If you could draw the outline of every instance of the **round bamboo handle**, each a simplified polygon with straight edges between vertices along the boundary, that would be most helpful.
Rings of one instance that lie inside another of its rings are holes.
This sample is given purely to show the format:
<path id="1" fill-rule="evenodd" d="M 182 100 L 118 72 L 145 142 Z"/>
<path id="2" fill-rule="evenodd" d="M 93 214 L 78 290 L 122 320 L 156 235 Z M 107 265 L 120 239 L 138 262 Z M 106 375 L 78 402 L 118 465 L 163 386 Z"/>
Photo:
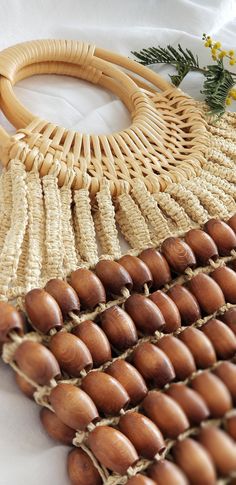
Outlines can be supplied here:
<path id="1" fill-rule="evenodd" d="M 0 88 L 2 105 L 2 109 L 5 115 L 16 128 L 23 128 L 30 124 L 36 117 L 22 105 L 15 95 L 12 88 L 15 83 L 20 79 L 19 74 L 24 72 L 24 76 L 38 74 L 43 67 L 44 73 L 52 73 L 74 75 L 75 73 L 73 66 L 89 70 L 100 74 L 91 82 L 97 82 L 110 89 L 115 86 L 114 81 L 117 83 L 115 90 L 116 94 L 124 100 L 129 110 L 134 111 L 133 100 L 145 101 L 145 95 L 132 78 L 113 65 L 116 64 L 130 70 L 134 73 L 145 77 L 149 81 L 162 90 L 170 87 L 169 83 L 165 81 L 159 76 L 136 62 L 114 53 L 101 49 L 95 48 L 95 46 L 82 42 L 70 40 L 40 40 L 22 43 L 4 50 L 0 55 Z M 77 78 L 80 72 L 77 70 Z M 67 65 L 71 66 L 69 68 L 65 67 Z"/>

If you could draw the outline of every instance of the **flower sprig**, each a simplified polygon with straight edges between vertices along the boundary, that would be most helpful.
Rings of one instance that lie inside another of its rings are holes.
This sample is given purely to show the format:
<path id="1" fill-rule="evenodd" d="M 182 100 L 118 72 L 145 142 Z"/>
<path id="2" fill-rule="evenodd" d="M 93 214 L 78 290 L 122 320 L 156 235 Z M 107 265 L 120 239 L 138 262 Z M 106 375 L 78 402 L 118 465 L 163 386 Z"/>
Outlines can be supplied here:
<path id="1" fill-rule="evenodd" d="M 205 96 L 205 100 L 209 107 L 210 114 L 220 116 L 225 112 L 226 106 L 230 105 L 232 100 L 236 100 L 236 88 L 234 88 L 236 81 L 236 73 L 230 72 L 225 66 L 224 62 L 227 60 L 230 66 L 234 66 L 236 62 L 235 50 L 224 50 L 219 41 L 214 41 L 209 35 L 203 34 L 202 38 L 206 47 L 211 49 L 211 56 L 214 63 L 205 67 L 200 67 L 198 57 L 191 52 L 189 48 L 183 49 L 179 44 L 177 49 L 170 45 L 165 48 L 161 46 L 143 49 L 139 52 L 132 52 L 141 64 L 146 65 L 160 63 L 164 63 L 172 65 L 176 68 L 178 74 L 170 75 L 171 80 L 174 85 L 178 86 L 187 74 L 191 71 L 197 71 L 202 73 L 205 78 L 202 92 Z"/>

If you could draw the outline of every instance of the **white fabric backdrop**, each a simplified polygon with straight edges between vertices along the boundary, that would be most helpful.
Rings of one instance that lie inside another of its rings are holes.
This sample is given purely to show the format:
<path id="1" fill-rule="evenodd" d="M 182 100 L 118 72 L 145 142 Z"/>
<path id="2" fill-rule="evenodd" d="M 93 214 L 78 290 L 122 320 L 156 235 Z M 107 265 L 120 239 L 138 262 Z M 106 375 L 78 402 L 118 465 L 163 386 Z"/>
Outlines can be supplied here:
<path id="1" fill-rule="evenodd" d="M 209 60 L 209 53 L 203 46 L 201 38 L 203 32 L 211 34 L 216 40 L 220 40 L 228 48 L 236 48 L 236 5 L 235 0 L 62 0 L 0 0 L 0 50 L 18 42 L 40 38 L 64 38 L 85 40 L 129 56 L 130 51 L 153 45 L 177 44 L 178 42 L 195 50 L 205 65 Z M 37 406 L 20 394 L 14 382 L 13 373 L 2 363 L 0 369 L 0 485 L 67 485 L 66 462 L 67 447 L 56 444 L 46 436 L 40 425 Z M 129 115 L 120 101 L 115 99 L 111 94 L 78 80 L 53 76 L 43 76 L 22 81 L 16 89 L 17 95 L 35 114 L 68 127 L 73 127 L 79 131 L 100 133 L 120 129 L 129 125 Z M 199 99 L 199 84 L 201 76 L 197 74 L 189 76 L 180 87 Z M 0 113 L 0 122 L 9 130 L 13 130 Z M 166 76 L 169 69 L 159 67 L 159 72 Z"/>

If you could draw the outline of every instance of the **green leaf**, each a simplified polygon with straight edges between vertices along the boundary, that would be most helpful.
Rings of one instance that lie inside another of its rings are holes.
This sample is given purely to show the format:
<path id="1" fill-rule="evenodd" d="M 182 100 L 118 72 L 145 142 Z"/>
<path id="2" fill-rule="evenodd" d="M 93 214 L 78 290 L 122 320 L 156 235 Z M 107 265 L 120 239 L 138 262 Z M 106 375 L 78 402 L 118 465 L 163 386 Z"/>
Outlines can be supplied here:
<path id="1" fill-rule="evenodd" d="M 174 46 L 169 45 L 165 48 L 159 47 L 161 46 L 155 47 L 145 48 L 138 52 L 133 50 L 132 54 L 138 59 L 141 64 L 146 65 L 154 64 L 159 63 L 166 63 L 171 64 L 175 66 L 179 64 L 187 64 L 192 67 L 199 67 L 198 57 L 193 55 L 189 49 L 184 50 L 179 43 L 177 48 L 172 47 Z"/>
<path id="2" fill-rule="evenodd" d="M 204 73 L 205 79 L 202 92 L 205 96 L 205 100 L 210 108 L 210 114 L 220 116 L 225 112 L 226 100 L 229 94 L 229 92 L 234 86 L 235 82 L 232 76 L 228 71 L 224 69 L 223 62 L 219 61 L 217 65 L 213 65 L 207 66 L 206 72 Z"/>

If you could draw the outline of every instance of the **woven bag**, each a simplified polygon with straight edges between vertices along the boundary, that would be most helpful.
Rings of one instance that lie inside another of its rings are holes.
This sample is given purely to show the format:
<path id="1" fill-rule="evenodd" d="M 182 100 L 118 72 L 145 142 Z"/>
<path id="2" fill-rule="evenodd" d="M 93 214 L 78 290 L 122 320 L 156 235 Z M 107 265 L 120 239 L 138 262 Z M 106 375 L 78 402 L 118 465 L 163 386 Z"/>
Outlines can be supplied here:
<path id="1" fill-rule="evenodd" d="M 43 406 L 42 421 L 50 435 L 76 446 L 69 458 L 69 472 L 72 483 L 82 485 L 116 484 L 151 485 L 163 475 L 169 484 L 172 476 L 181 483 L 217 483 L 229 483 L 236 471 L 236 451 L 230 437 L 220 429 L 226 422 L 228 432 L 235 440 L 235 418 L 232 399 L 236 399 L 236 367 L 232 362 L 236 349 L 236 265 L 236 114 L 229 112 L 216 122 L 209 119 L 205 105 L 194 100 L 150 70 L 134 61 L 86 43 L 69 40 L 39 40 L 16 45 L 0 52 L 0 78 L 1 110 L 18 131 L 11 137 L 0 127 L 0 158 L 4 167 L 0 180 L 0 340 L 3 344 L 3 359 L 16 371 L 19 387 Z M 130 128 L 107 135 L 88 135 L 66 129 L 32 115 L 17 99 L 13 90 L 14 84 L 28 76 L 46 73 L 61 74 L 81 78 L 111 91 L 121 99 L 129 110 L 132 122 Z M 194 419 L 184 402 L 196 393 L 202 405 L 202 417 Z M 227 451 L 228 463 L 223 466 L 212 446 L 212 441 Z M 140 391 L 140 398 L 133 399 L 129 393 L 128 380 L 134 379 Z M 127 254 L 121 259 L 120 232 L 130 246 Z M 103 346 L 104 361 L 96 360 L 94 349 Z M 174 379 L 181 383 L 185 397 L 170 383 Z M 191 462 L 199 455 L 199 468 L 191 468 Z M 182 459 L 188 450 L 190 466 Z M 136 429 L 143 446 L 131 432 Z M 200 481 L 202 472 L 209 476 Z M 151 419 L 146 425 L 144 415 Z"/>

